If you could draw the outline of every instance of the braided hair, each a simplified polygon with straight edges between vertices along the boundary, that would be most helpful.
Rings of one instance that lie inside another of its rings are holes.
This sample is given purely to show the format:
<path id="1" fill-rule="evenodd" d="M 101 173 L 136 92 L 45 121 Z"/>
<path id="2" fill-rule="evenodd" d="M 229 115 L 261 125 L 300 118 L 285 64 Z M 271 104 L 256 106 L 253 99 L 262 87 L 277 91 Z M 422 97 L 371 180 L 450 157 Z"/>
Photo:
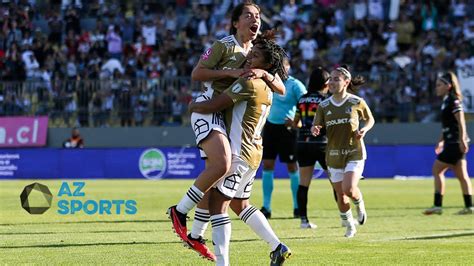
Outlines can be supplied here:
<path id="1" fill-rule="evenodd" d="M 288 78 L 288 74 L 284 66 L 284 60 L 289 58 L 288 57 L 284 49 L 275 42 L 275 33 L 273 30 L 269 30 L 258 36 L 253 42 L 254 46 L 261 50 L 266 60 L 271 66 L 267 71 L 273 75 L 278 74 L 280 78 L 284 81 Z"/>

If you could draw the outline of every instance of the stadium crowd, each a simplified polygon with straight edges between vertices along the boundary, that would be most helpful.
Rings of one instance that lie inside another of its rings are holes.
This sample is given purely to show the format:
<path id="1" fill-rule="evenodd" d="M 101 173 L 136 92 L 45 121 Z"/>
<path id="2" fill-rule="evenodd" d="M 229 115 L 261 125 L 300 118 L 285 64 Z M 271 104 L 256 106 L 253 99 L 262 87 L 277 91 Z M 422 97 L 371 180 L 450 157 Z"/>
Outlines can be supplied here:
<path id="1" fill-rule="evenodd" d="M 0 115 L 49 114 L 56 126 L 104 126 L 179 125 L 187 123 L 187 106 L 200 86 L 190 81 L 190 74 L 200 55 L 215 40 L 228 35 L 231 8 L 240 1 L 186 0 L 169 1 L 67 0 L 46 1 L 32 0 L 4 1 L 0 7 Z M 434 83 L 438 71 L 474 66 L 474 2 L 462 0 L 353 0 L 349 1 L 331 0 L 272 0 L 256 1 L 262 9 L 263 29 L 274 28 L 278 33 L 278 43 L 287 49 L 292 61 L 291 75 L 305 83 L 313 66 L 322 66 L 331 69 L 341 63 L 350 64 L 355 72 L 365 76 L 369 82 L 358 92 L 367 101 L 377 121 L 384 122 L 432 121 L 440 103 L 434 94 Z"/>

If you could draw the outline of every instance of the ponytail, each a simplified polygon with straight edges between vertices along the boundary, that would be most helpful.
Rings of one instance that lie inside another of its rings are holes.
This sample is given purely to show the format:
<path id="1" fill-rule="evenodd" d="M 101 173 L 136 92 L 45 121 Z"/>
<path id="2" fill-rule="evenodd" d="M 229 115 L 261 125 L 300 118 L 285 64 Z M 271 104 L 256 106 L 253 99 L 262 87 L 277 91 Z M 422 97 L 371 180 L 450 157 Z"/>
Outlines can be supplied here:
<path id="1" fill-rule="evenodd" d="M 460 88 L 458 80 L 456 76 L 453 72 L 449 71 L 440 76 L 438 79 L 444 83 L 450 85 L 451 85 L 451 90 L 448 92 L 451 94 L 456 98 L 460 100 L 462 100 L 463 96 L 462 95 L 461 88 Z"/>
<path id="2" fill-rule="evenodd" d="M 351 74 L 348 65 L 342 65 L 339 67 L 335 69 L 340 72 L 345 78 L 346 79 L 350 79 L 350 82 L 347 88 L 348 93 L 356 94 L 358 90 L 358 89 L 361 85 L 365 84 L 365 80 L 363 76 L 358 75 L 354 77 L 353 78 Z"/>

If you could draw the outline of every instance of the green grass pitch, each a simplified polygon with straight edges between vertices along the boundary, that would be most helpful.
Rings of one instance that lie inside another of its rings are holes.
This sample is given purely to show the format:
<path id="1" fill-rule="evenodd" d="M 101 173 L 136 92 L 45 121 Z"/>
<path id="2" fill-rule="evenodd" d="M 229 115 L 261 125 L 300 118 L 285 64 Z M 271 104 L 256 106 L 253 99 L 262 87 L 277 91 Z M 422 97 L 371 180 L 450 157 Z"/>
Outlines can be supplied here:
<path id="1" fill-rule="evenodd" d="M 184 247 L 173 232 L 165 211 L 171 205 L 176 204 L 193 180 L 162 180 L 158 181 L 138 180 L 86 180 L 85 195 L 82 199 L 133 199 L 137 201 L 137 215 L 58 215 L 57 195 L 61 180 L 27 180 L 22 181 L 0 181 L 0 263 L 13 265 L 26 263 L 49 264 L 95 264 L 212 265 Z M 277 235 L 292 249 L 293 255 L 286 265 L 347 264 L 381 265 L 395 264 L 472 264 L 474 260 L 474 215 L 462 216 L 453 214 L 463 207 L 458 180 L 448 179 L 444 215 L 422 216 L 421 211 L 432 204 L 433 180 L 403 181 L 375 179 L 368 179 L 361 182 L 368 213 L 368 221 L 366 225 L 358 227 L 358 232 L 354 239 L 344 239 L 344 228 L 340 227 L 339 217 L 328 180 L 314 180 L 310 189 L 309 210 L 310 220 L 318 225 L 317 230 L 299 229 L 299 219 L 293 219 L 289 180 L 276 180 L 273 195 L 273 217 L 270 222 Z M 252 232 L 245 224 L 232 214 L 231 265 L 269 265 L 269 247 Z M 19 196 L 24 186 L 35 181 L 47 185 L 53 193 L 52 207 L 43 215 L 31 215 L 21 208 Z M 257 180 L 254 185 L 253 204 L 257 207 L 261 207 L 261 181 Z M 208 230 L 206 238 L 212 237 Z"/>

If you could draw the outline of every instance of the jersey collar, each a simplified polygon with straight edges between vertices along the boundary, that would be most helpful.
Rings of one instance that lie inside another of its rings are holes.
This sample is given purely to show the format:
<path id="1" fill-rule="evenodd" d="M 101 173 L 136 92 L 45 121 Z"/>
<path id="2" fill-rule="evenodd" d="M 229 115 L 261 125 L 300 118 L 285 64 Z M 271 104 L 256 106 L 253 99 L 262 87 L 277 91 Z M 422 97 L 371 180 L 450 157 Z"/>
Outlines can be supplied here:
<path id="1" fill-rule="evenodd" d="M 248 53 L 248 51 L 245 51 L 245 50 L 240 44 L 235 37 L 235 35 L 231 35 L 233 42 L 234 40 L 235 45 L 241 48 L 243 52 L 242 53 L 246 56 Z M 249 48 L 249 52 L 250 50 L 253 45 L 252 42 Z"/>
<path id="2" fill-rule="evenodd" d="M 350 97 L 350 94 L 349 94 L 339 103 L 337 103 L 334 99 L 332 95 L 330 98 L 330 100 L 332 104 L 338 107 L 342 106 Z"/>

